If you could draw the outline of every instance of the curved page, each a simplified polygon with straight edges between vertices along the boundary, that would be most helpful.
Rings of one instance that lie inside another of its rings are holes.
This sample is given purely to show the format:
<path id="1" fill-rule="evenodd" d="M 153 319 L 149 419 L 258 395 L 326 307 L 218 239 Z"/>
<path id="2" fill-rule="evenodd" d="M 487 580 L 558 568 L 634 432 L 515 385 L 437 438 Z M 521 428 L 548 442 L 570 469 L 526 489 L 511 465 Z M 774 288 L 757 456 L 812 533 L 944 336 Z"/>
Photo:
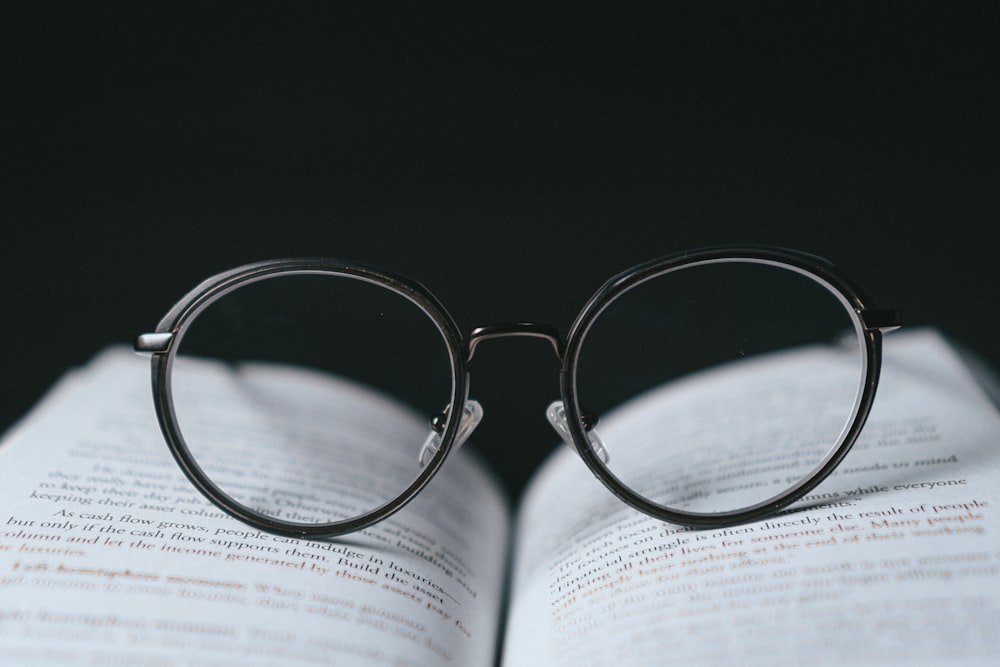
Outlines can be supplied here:
<path id="1" fill-rule="evenodd" d="M 514 577 L 503 664 L 556 666 L 682 664 L 836 664 L 916 662 L 923 664 L 993 664 L 1000 647 L 1000 522 L 996 480 L 1000 478 L 1000 418 L 947 343 L 932 331 L 893 334 L 886 338 L 882 383 L 866 430 L 837 472 L 794 508 L 770 519 L 725 529 L 692 530 L 654 520 L 623 506 L 594 479 L 570 449 L 561 448 L 536 476 L 520 513 Z M 691 383 L 689 391 L 650 396 L 601 422 L 604 438 L 650 443 L 665 409 L 672 415 L 674 432 L 694 435 L 721 419 L 738 419 L 718 397 L 711 381 Z M 827 361 L 806 352 L 757 369 L 742 379 L 762 388 L 815 382 Z M 790 413 L 778 441 L 809 428 Z M 764 482 L 781 473 L 781 461 L 758 467 Z M 741 378 L 723 378 L 730 389 Z M 658 399 L 673 401 L 672 406 L 657 405 Z"/>
<path id="2" fill-rule="evenodd" d="M 497 484 L 468 451 L 457 452 L 415 501 L 386 521 L 359 534 L 325 541 L 300 540 L 262 533 L 224 515 L 195 492 L 170 457 L 155 422 L 150 398 L 148 362 L 128 351 L 115 348 L 67 378 L 35 412 L 9 434 L 0 452 L 4 483 L 0 495 L 0 663 L 24 665 L 105 664 L 210 665 L 490 665 L 494 661 L 508 523 L 505 505 Z M 275 426 L 288 437 L 314 438 L 313 425 L 302 416 L 312 410 L 343 410 L 350 439 L 374 455 L 373 433 L 411 433 L 419 443 L 427 431 L 426 422 L 387 400 L 339 382 L 323 383 L 315 379 L 294 401 L 313 401 Z M 213 416 L 239 429 L 248 417 L 216 403 Z M 219 379 L 207 365 L 203 389 L 208 396 Z M 253 476 L 248 460 L 234 456 L 231 465 Z M 270 370 L 254 369 L 257 378 Z"/>

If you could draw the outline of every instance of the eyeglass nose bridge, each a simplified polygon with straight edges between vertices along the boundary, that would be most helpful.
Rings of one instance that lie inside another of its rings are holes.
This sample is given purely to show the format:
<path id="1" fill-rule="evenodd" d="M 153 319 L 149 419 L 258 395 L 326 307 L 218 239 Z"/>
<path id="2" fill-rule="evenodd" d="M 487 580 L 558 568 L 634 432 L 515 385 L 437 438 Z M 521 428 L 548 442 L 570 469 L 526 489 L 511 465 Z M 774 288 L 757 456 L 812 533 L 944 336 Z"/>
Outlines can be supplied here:
<path id="1" fill-rule="evenodd" d="M 466 362 L 470 362 L 479 343 L 486 340 L 508 337 L 527 337 L 544 339 L 550 342 L 558 359 L 563 360 L 565 345 L 561 335 L 555 327 L 543 323 L 521 322 L 509 322 L 484 325 L 473 329 L 469 336 L 467 349 Z"/>
<path id="2" fill-rule="evenodd" d="M 492 324 L 475 328 L 469 336 L 467 362 L 471 362 L 478 344 L 485 340 L 506 337 L 528 337 L 545 339 L 550 342 L 561 364 L 564 360 L 565 344 L 559 332 L 552 326 L 544 323 L 516 322 Z M 572 446 L 573 438 L 568 425 L 565 405 L 562 400 L 556 400 L 548 406 L 546 417 L 554 429 L 566 443 Z M 594 428 L 598 420 L 597 414 L 588 413 L 580 416 L 591 449 L 606 465 L 609 460 L 608 450 Z M 476 402 L 475 407 L 478 411 L 481 418 L 481 409 Z"/>
<path id="3" fill-rule="evenodd" d="M 553 326 L 540 323 L 517 322 L 491 324 L 477 327 L 470 333 L 467 344 L 466 363 L 471 362 L 478 344 L 485 340 L 508 337 L 528 337 L 545 339 L 550 342 L 560 362 L 563 358 L 564 345 L 561 335 Z M 442 413 L 433 417 L 430 422 L 431 431 L 419 451 L 418 462 L 421 468 L 425 467 L 438 451 L 441 445 L 442 437 L 449 410 L 447 406 Z M 477 401 L 467 399 L 462 407 L 458 430 L 453 445 L 455 449 L 460 448 L 478 425 L 483 416 L 483 409 Z"/>

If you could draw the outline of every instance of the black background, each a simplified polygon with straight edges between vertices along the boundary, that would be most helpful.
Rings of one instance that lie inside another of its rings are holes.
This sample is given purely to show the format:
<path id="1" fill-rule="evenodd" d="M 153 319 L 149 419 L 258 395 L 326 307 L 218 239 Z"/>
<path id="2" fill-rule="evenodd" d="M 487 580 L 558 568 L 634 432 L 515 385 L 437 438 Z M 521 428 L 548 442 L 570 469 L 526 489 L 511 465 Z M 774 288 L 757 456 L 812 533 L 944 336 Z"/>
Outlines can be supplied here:
<path id="1" fill-rule="evenodd" d="M 362 260 L 416 277 L 441 299 L 464 329 L 495 320 L 541 320 L 565 330 L 588 296 L 610 275 L 649 258 L 716 243 L 769 243 L 815 252 L 837 262 L 883 304 L 902 307 L 908 324 L 932 324 L 998 363 L 998 167 L 997 14 L 992 3 L 789 3 L 658 3 L 649 5 L 558 3 L 273 3 L 267 4 L 7 3 L 0 12 L 4 120 L 0 137 L 3 293 L 0 338 L 0 429 L 13 423 L 68 366 L 84 362 L 101 347 L 152 327 L 171 304 L 204 276 L 240 263 L 277 256 L 318 255 Z M 557 394 L 557 362 L 542 342 L 518 340 L 483 346 L 473 367 L 472 393 L 487 409 L 475 441 L 514 490 L 555 442 L 542 411 Z"/>

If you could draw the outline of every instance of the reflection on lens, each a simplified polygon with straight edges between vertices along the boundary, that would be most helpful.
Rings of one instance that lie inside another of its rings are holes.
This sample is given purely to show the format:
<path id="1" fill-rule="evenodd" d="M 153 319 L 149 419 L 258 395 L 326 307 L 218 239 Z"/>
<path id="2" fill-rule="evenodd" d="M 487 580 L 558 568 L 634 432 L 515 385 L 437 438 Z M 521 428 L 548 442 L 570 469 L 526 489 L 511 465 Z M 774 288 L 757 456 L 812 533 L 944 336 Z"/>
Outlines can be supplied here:
<path id="1" fill-rule="evenodd" d="M 452 377 L 447 346 L 435 323 L 417 306 L 394 291 L 353 278 L 322 274 L 279 276 L 246 283 L 206 307 L 181 334 L 172 370 L 171 390 L 179 429 L 193 459 L 209 479 L 235 502 L 268 517 L 299 524 L 331 523 L 361 516 L 398 497 L 422 473 L 417 458 L 429 431 L 428 418 L 450 403 Z"/>
<path id="2" fill-rule="evenodd" d="M 602 415 L 599 431 L 609 454 L 608 472 L 644 499 L 664 507 L 695 513 L 717 513 L 746 509 L 777 497 L 810 476 L 841 442 L 857 411 L 865 368 L 863 334 L 849 305 L 832 287 L 793 268 L 761 260 L 724 260 L 691 265 L 641 283 L 614 300 L 592 325 L 581 345 L 577 382 L 581 408 Z"/>

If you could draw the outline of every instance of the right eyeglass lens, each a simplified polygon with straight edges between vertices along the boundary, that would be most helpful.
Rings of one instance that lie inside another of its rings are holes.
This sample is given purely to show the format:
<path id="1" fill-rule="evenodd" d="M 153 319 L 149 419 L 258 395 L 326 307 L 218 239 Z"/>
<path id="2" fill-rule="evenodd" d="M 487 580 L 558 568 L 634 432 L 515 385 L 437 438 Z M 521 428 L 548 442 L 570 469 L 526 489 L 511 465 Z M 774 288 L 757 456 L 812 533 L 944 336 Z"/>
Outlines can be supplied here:
<path id="1" fill-rule="evenodd" d="M 358 518 L 399 497 L 424 472 L 418 461 L 422 445 L 430 432 L 429 419 L 450 403 L 453 388 L 449 349 L 440 328 L 421 308 L 395 291 L 352 277 L 323 273 L 275 276 L 245 283 L 205 307 L 180 333 L 171 373 L 171 392 L 177 423 L 188 451 L 205 476 L 233 502 L 269 519 L 297 525 L 329 524 Z"/>
<path id="2" fill-rule="evenodd" d="M 612 301 L 593 323 L 582 342 L 577 369 L 579 405 L 602 416 L 598 430 L 608 452 L 607 471 L 639 496 L 661 507 L 706 514 L 744 510 L 783 495 L 812 474 L 841 443 L 858 410 L 866 364 L 863 334 L 857 317 L 845 298 L 822 280 L 787 265 L 763 260 L 722 260 L 689 265 L 638 284 Z"/>

